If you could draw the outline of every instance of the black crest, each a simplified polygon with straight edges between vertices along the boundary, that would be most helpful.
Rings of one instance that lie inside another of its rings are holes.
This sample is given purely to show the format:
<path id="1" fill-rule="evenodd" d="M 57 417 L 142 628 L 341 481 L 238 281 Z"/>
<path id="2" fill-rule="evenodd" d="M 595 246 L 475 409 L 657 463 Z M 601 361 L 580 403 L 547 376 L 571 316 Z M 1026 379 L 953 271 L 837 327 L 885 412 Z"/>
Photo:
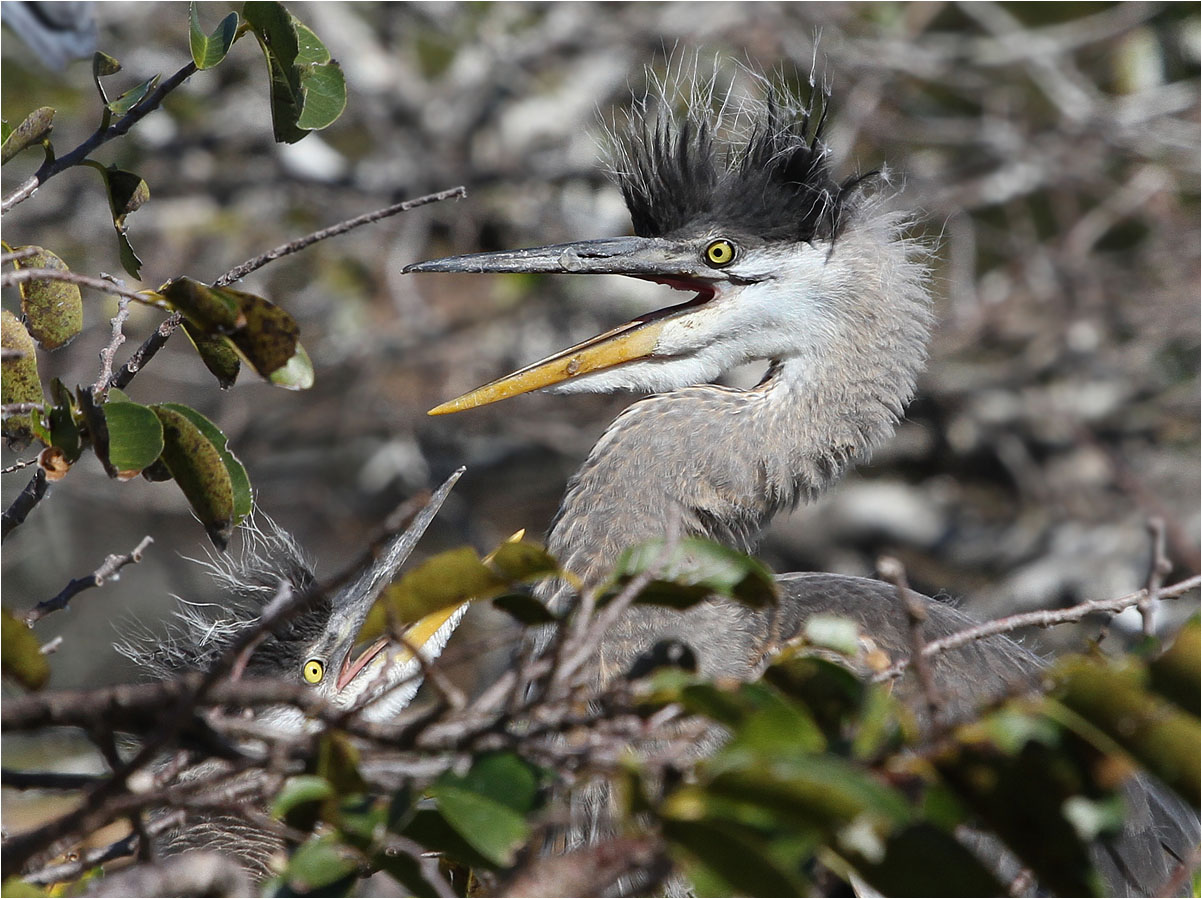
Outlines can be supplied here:
<path id="1" fill-rule="evenodd" d="M 845 208 L 863 179 L 857 177 L 840 185 L 830 177 L 822 134 L 828 94 L 816 88 L 810 102 L 802 105 L 784 89 L 767 83 L 761 77 L 767 99 L 747 100 L 732 112 L 730 95 L 717 96 L 712 82 L 690 96 L 684 111 L 673 112 L 662 84 L 657 96 L 646 99 L 631 115 L 626 127 L 615 132 L 614 170 L 638 236 L 653 237 L 717 226 L 770 240 L 806 241 L 837 238 Z"/>

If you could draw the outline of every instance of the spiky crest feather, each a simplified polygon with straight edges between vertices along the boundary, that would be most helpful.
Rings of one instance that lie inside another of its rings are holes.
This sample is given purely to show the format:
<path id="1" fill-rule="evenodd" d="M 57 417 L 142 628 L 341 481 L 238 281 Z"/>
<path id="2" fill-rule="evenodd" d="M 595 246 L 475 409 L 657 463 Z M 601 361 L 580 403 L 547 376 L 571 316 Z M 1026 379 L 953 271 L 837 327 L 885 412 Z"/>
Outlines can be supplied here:
<path id="1" fill-rule="evenodd" d="M 741 72 L 758 86 L 761 96 L 732 103 L 733 80 L 723 79 L 718 59 L 709 75 L 700 75 L 698 57 L 692 57 L 692 74 L 672 69 L 685 69 L 686 59 L 671 60 L 662 80 L 649 73 L 649 87 L 623 118 L 608 128 L 610 168 L 628 206 L 636 235 L 652 237 L 699 231 L 713 224 L 767 241 L 836 239 L 844 220 L 845 207 L 857 196 L 863 177 L 853 177 L 839 185 L 830 175 L 823 133 L 830 90 L 811 79 L 809 99 L 804 101 L 785 86 L 780 75 L 772 79 L 744 67 Z"/>

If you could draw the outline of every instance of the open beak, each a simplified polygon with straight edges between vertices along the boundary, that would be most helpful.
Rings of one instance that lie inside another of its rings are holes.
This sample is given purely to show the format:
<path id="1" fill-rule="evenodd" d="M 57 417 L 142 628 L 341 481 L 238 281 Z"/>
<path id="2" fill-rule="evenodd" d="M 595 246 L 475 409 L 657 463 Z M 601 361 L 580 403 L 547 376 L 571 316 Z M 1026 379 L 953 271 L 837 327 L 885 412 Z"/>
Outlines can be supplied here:
<path id="1" fill-rule="evenodd" d="M 660 283 L 696 294 L 691 301 L 649 313 L 429 410 L 433 416 L 481 406 L 629 362 L 655 356 L 660 334 L 668 322 L 686 315 L 715 296 L 716 273 L 699 259 L 694 245 L 661 238 L 621 237 L 510 251 L 456 256 L 408 266 L 403 271 L 407 272 L 620 274 Z"/>
<path id="2" fill-rule="evenodd" d="M 335 595 L 331 624 L 339 634 L 335 658 L 342 656 L 335 683 L 336 690 L 340 691 L 367 667 L 390 644 L 388 638 L 381 638 L 360 649 L 356 638 L 372 606 L 388 584 L 395 580 L 401 568 L 445 501 L 454 485 L 463 473 L 461 468 L 442 484 L 405 530 L 389 537 L 372 560 L 357 577 Z M 420 650 L 461 610 L 462 606 L 454 606 L 426 616 L 411 626 L 405 634 L 407 645 Z M 436 657 L 442 646 L 441 641 L 435 652 L 425 654 L 430 658 Z"/>

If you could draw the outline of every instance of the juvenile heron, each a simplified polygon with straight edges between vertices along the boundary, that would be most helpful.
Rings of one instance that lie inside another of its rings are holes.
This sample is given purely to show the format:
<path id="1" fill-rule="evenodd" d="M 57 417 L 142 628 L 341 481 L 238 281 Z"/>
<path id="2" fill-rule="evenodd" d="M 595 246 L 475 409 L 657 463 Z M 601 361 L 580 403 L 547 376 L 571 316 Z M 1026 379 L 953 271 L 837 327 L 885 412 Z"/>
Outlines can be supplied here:
<path id="1" fill-rule="evenodd" d="M 336 707 L 356 710 L 365 721 L 388 722 L 410 704 L 421 682 L 421 667 L 412 650 L 418 650 L 428 663 L 438 657 L 467 607 L 463 604 L 430 614 L 404 631 L 405 646 L 386 636 L 362 645 L 356 639 L 372 605 L 398 573 L 460 476 L 460 470 L 444 483 L 405 529 L 394 532 L 339 589 L 329 592 L 318 587 L 310 563 L 292 538 L 264 517 L 242 528 L 244 550 L 239 557 L 225 555 L 215 558 L 210 568 L 227 595 L 222 604 L 182 604 L 173 630 L 164 637 L 148 635 L 122 642 L 117 648 L 156 678 L 167 679 L 185 670 L 208 670 L 219 662 L 236 639 L 257 625 L 276 603 L 298 601 L 298 612 L 264 633 L 247 658 L 244 676 L 274 678 L 305 684 Z M 169 856 L 197 849 L 221 852 L 236 858 L 255 880 L 271 875 L 270 860 L 285 844 L 274 832 L 232 812 L 195 814 L 162 837 L 156 848 Z M 254 725 L 287 737 L 307 727 L 302 711 L 289 705 L 258 710 Z M 220 762 L 212 759 L 190 770 L 188 780 L 211 774 Z"/>
<path id="2" fill-rule="evenodd" d="M 681 304 L 651 312 L 435 408 L 432 414 L 460 411 L 540 388 L 562 393 L 635 391 L 655 394 L 632 404 L 608 427 L 572 480 L 548 536 L 548 548 L 568 569 L 593 582 L 610 571 L 623 548 L 670 534 L 700 535 L 747 550 L 775 514 L 819 495 L 895 430 L 924 362 L 932 317 L 924 246 L 904 236 L 906 218 L 887 211 L 867 190 L 875 178 L 832 179 L 822 138 L 825 96 L 805 106 L 784 91 L 766 85 L 766 101 L 748 105 L 701 90 L 676 114 L 665 95 L 644 102 L 617 136 L 612 168 L 630 212 L 635 235 L 441 259 L 408 266 L 409 272 L 622 274 L 692 294 Z M 909 619 L 892 586 L 866 579 L 820 574 L 781 575 L 782 600 L 774 613 L 755 613 L 733 602 L 713 600 L 685 613 L 641 606 L 628 612 L 601 642 L 596 677 L 602 682 L 628 670 L 635 658 L 668 637 L 692 646 L 703 674 L 748 676 L 777 633 L 791 636 L 814 613 L 834 613 L 855 620 L 862 632 L 895 658 L 910 653 Z M 1174 797 L 1141 781 L 1126 791 L 1131 810 L 1123 838 L 1098 852 L 1100 868 L 1114 892 L 1129 894 L 1158 890 L 1196 843 L 1197 821 Z M 932 663 L 936 686 L 956 716 L 1037 677 L 1040 661 L 1009 639 L 995 638 L 940 656 Z M 928 640 L 960 630 L 973 622 L 949 605 L 923 597 Z M 708 383 L 733 367 L 758 360 L 769 364 L 759 385 L 746 391 Z M 917 689 L 906 681 L 898 690 L 918 709 Z"/>

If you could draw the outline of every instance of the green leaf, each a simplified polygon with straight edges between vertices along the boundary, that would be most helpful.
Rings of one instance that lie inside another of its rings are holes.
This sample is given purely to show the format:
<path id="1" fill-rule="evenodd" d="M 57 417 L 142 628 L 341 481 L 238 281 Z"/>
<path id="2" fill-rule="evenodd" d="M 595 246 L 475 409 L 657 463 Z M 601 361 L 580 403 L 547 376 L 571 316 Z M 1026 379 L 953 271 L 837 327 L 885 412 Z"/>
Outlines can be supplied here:
<path id="1" fill-rule="evenodd" d="M 534 808 L 538 790 L 537 770 L 513 753 L 494 753 L 477 758 L 468 773 L 462 777 L 450 772 L 444 773 L 430 789 L 443 816 L 465 841 L 495 865 L 503 867 L 511 865 L 530 834 L 525 816 Z"/>
<path id="2" fill-rule="evenodd" d="M 403 836 L 413 840 L 427 850 L 437 852 L 472 868 L 491 868 L 494 864 L 483 855 L 452 826 L 439 810 L 428 808 L 420 808 L 415 811 L 412 817 L 400 831 Z"/>
<path id="3" fill-rule="evenodd" d="M 690 537 L 679 540 L 672 549 L 666 550 L 665 540 L 656 539 L 631 548 L 621 555 L 616 567 L 619 586 L 645 571 L 654 570 L 658 577 L 640 594 L 639 603 L 666 605 L 676 608 L 686 608 L 713 594 L 733 598 L 752 608 L 761 608 L 777 600 L 778 590 L 773 575 L 763 564 L 746 555 L 703 538 Z"/>
<path id="4" fill-rule="evenodd" d="M 1198 686 L 1202 664 L 1200 660 L 1200 638 L 1202 634 L 1202 623 L 1196 615 L 1184 626 L 1169 649 L 1148 665 L 1149 683 L 1154 690 L 1194 716 L 1198 716 L 1200 711 L 1200 693 Z"/>
<path id="5" fill-rule="evenodd" d="M 124 92 L 116 98 L 106 103 L 106 107 L 114 114 L 118 116 L 124 116 L 148 95 L 158 84 L 161 79 L 161 75 L 156 75 L 149 79 Z"/>
<path id="6" fill-rule="evenodd" d="M 284 877 L 293 895 L 319 895 L 328 896 L 342 892 L 339 887 L 349 887 L 360 869 L 361 865 L 356 853 L 339 841 L 336 835 L 328 834 L 302 844 L 288 861 Z"/>
<path id="7" fill-rule="evenodd" d="M 158 417 L 151 408 L 133 402 L 109 401 L 102 407 L 108 434 L 108 462 L 121 479 L 132 477 L 153 463 L 162 453 L 164 446 L 163 429 Z"/>
<path id="8" fill-rule="evenodd" d="M 233 492 L 234 504 L 234 524 L 240 523 L 251 511 L 253 504 L 253 497 L 248 476 L 243 465 L 229 449 L 227 438 L 214 423 L 195 410 L 185 405 L 169 403 L 160 407 L 172 410 L 188 418 L 202 433 L 218 451 L 229 476 Z"/>
<path id="9" fill-rule="evenodd" d="M 43 403 L 44 399 L 38 369 L 35 343 L 23 324 L 9 310 L 0 310 L 0 342 L 4 349 L 22 354 L 17 358 L 8 358 L 0 362 L 0 400 L 4 404 L 29 403 Z M 32 413 L 5 416 L 2 423 L 3 435 L 15 450 L 28 444 L 34 436 Z"/>
<path id="10" fill-rule="evenodd" d="M 83 164 L 88 165 L 100 173 L 104 181 L 117 238 L 123 268 L 133 277 L 139 277 L 142 262 L 133 250 L 126 233 L 126 217 L 143 205 L 150 197 L 149 186 L 137 174 L 112 167 L 106 167 L 91 160 L 84 160 Z"/>
<path id="11" fill-rule="evenodd" d="M 332 784 L 323 777 L 312 775 L 298 775 L 288 779 L 272 804 L 271 812 L 274 817 L 283 819 L 300 806 L 320 802 L 335 796 L 336 792 Z"/>
<path id="12" fill-rule="evenodd" d="M 46 139 L 53 127 L 54 109 L 50 107 L 40 107 L 32 112 L 14 129 L 7 126 L 0 149 L 0 165 L 6 163 L 17 154 L 23 150 Z"/>
<path id="13" fill-rule="evenodd" d="M 238 20 L 238 13 L 232 12 L 223 18 L 212 35 L 206 35 L 201 28 L 195 0 L 189 4 L 189 39 L 191 55 L 198 70 L 204 70 L 216 66 L 225 58 L 237 34 Z"/>
<path id="14" fill-rule="evenodd" d="M 328 732 L 322 736 L 318 749 L 317 773 L 329 781 L 340 795 L 345 795 L 364 792 L 369 788 L 358 770 L 359 754 L 356 748 L 345 735 L 335 732 Z"/>
<path id="15" fill-rule="evenodd" d="M 229 472 L 222 459 L 221 452 L 189 416 L 180 411 L 183 407 L 152 406 L 163 425 L 164 447 L 161 459 L 184 494 L 215 546 L 223 551 L 235 525 L 234 492 Z"/>
<path id="16" fill-rule="evenodd" d="M 1182 711 L 1148 690 L 1131 674 L 1106 661 L 1071 656 L 1061 661 L 1055 668 L 1056 695 L 1063 704 L 1101 730 L 1150 771 L 1192 803 L 1196 803 L 1202 788 L 1199 767 L 1198 747 L 1202 742 L 1202 728 L 1197 717 Z"/>
<path id="17" fill-rule="evenodd" d="M 289 14 L 282 4 L 273 2 L 246 2 L 243 8 L 243 17 L 254 32 L 265 55 L 271 81 L 271 102 L 274 134 L 277 142 L 293 143 L 304 137 L 309 131 L 326 127 L 339 117 L 346 104 L 345 79 L 338 64 L 330 60 L 329 52 L 314 33 Z"/>
<path id="18" fill-rule="evenodd" d="M 82 442 L 79 426 L 76 420 L 76 407 L 73 397 L 58 378 L 52 380 L 50 394 L 54 405 L 47 413 L 51 444 L 62 451 L 68 463 L 73 463 L 78 459 L 82 451 Z"/>
<path id="19" fill-rule="evenodd" d="M 44 686 L 51 673 L 45 656 L 40 653 L 40 644 L 30 628 L 5 608 L 0 613 L 2 624 L 0 655 L 0 664 L 4 674 L 28 689 L 37 690 Z"/>
<path id="20" fill-rule="evenodd" d="M 315 379 L 315 374 L 312 362 L 304 348 L 298 340 L 296 344 L 296 351 L 286 364 L 272 372 L 269 376 L 271 383 L 289 390 L 306 390 L 313 386 Z"/>
<path id="21" fill-rule="evenodd" d="M 812 892 L 801 875 L 800 868 L 781 864 L 768 850 L 762 834 L 730 822 L 707 820 L 690 820 L 670 818 L 663 822 L 663 829 L 673 856 L 679 858 L 698 896 L 806 896 Z"/>
<path id="22" fill-rule="evenodd" d="M 197 351 L 204 365 L 216 378 L 222 390 L 228 389 L 235 383 L 241 367 L 240 356 L 228 337 L 220 334 L 208 334 L 185 317 L 182 323 L 182 328 Z"/>
<path id="23" fill-rule="evenodd" d="M 356 643 L 373 640 L 389 632 L 391 623 L 399 626 L 416 623 L 426 616 L 474 598 L 490 599 L 506 587 L 506 582 L 485 565 L 473 548 L 463 547 L 438 554 L 405 574 L 397 581 L 385 589 L 370 610 L 356 638 Z"/>
<path id="24" fill-rule="evenodd" d="M 22 310 L 29 332 L 43 347 L 53 350 L 66 345 L 82 330 L 83 318 L 81 293 L 77 285 L 61 281 L 40 279 L 21 283 L 19 289 L 22 301 Z M 19 269 L 47 269 L 68 272 L 68 267 L 57 255 L 40 247 L 19 247 L 18 250 L 32 249 L 36 251 L 33 255 L 18 260 L 13 264 Z"/>
<path id="25" fill-rule="evenodd" d="M 488 558 L 488 562 L 503 577 L 511 583 L 517 583 L 544 576 L 557 574 L 561 571 L 558 564 L 543 547 L 533 543 L 522 541 L 502 543 Z"/>

